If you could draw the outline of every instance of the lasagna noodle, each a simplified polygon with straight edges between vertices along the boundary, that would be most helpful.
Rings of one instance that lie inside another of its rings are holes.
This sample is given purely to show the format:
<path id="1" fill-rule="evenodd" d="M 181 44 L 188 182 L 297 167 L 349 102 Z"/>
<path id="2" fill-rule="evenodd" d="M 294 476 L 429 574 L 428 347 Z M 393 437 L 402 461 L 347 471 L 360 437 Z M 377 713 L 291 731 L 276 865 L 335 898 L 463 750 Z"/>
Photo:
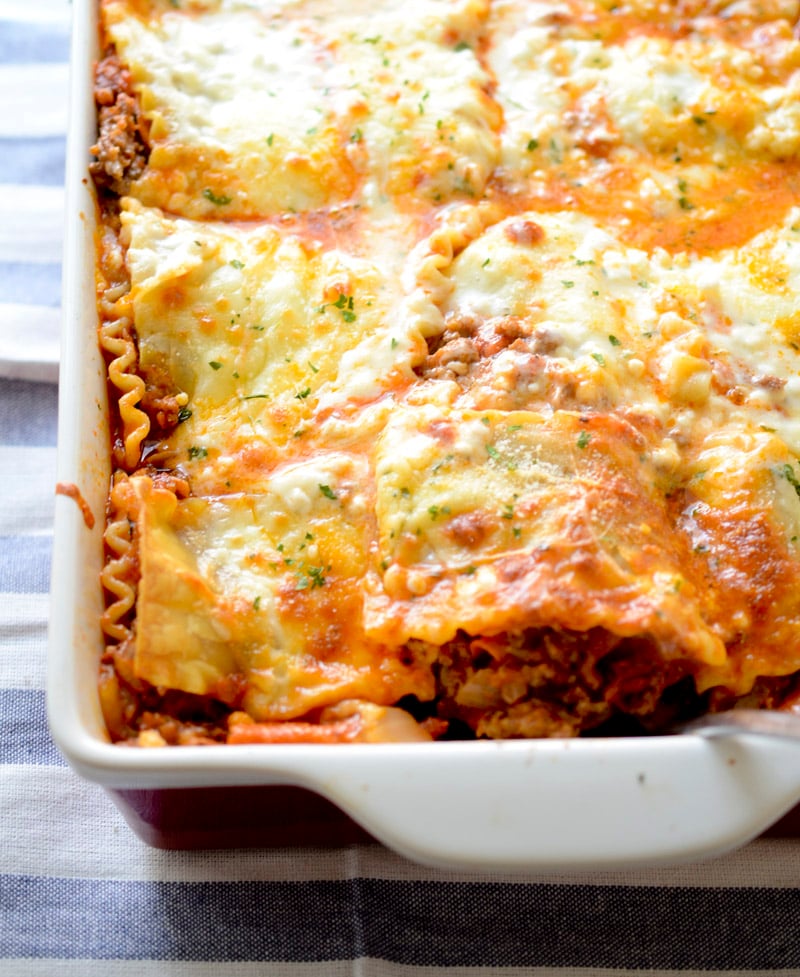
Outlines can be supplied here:
<path id="1" fill-rule="evenodd" d="M 275 473 L 259 494 L 179 499 L 142 475 L 133 479 L 141 499 L 139 527 L 141 576 L 137 603 L 136 674 L 153 685 L 232 700 L 256 720 L 288 719 L 355 696 L 382 705 L 412 693 L 432 695 L 430 668 L 404 659 L 364 635 L 359 610 L 367 554 L 364 473 L 358 459 L 332 455 Z"/>
<path id="2" fill-rule="evenodd" d="M 660 446 L 664 465 L 676 467 L 681 459 L 674 440 L 677 433 L 686 444 L 709 427 L 776 431 L 795 455 L 800 454 L 800 345 L 797 341 L 800 285 L 800 209 L 794 207 L 780 224 L 754 237 L 747 244 L 693 259 L 630 247 L 590 217 L 572 212 L 522 211 L 480 227 L 475 216 L 469 237 L 448 232 L 460 245 L 418 257 L 415 282 L 438 312 L 428 326 L 429 355 L 420 372 L 428 382 L 410 396 L 478 408 L 560 408 L 634 412 L 642 421 L 675 428 Z M 430 239 L 436 241 L 447 232 L 442 227 Z"/>
<path id="3" fill-rule="evenodd" d="M 419 314 L 401 297 L 395 280 L 371 260 L 337 247 L 325 247 L 305 232 L 283 232 L 268 224 L 239 227 L 205 224 L 176 219 L 127 198 L 122 214 L 141 373 L 155 385 L 165 381 L 169 393 L 181 399 L 184 420 L 161 447 L 161 457 L 188 466 L 199 493 L 243 490 L 288 451 L 306 451 L 332 428 L 324 419 L 336 413 L 335 438 L 344 441 L 365 435 L 364 406 L 377 402 L 377 417 L 384 411 L 379 401 L 409 385 L 425 350 Z"/>
<path id="4" fill-rule="evenodd" d="M 667 14 L 654 4 L 570 2 L 557 5 L 500 0 L 492 5 L 488 61 L 497 83 L 496 96 L 504 111 L 501 156 L 504 176 L 522 193 L 532 180 L 537 197 L 549 206 L 568 200 L 621 230 L 633 242 L 690 253 L 744 242 L 777 219 L 797 200 L 800 126 L 797 92 L 800 46 L 794 34 L 798 11 L 796 2 L 725 4 L 711 11 L 706 4 L 682 4 Z"/>
<path id="5" fill-rule="evenodd" d="M 497 159 L 499 110 L 487 93 L 490 81 L 471 49 L 486 11 L 482 3 L 453 0 L 415 0 L 411 7 L 388 0 L 376 4 L 286 3 L 263 7 L 231 1 L 203 5 L 201 16 L 190 6 L 151 5 L 105 0 L 104 20 L 108 36 L 128 64 L 149 130 L 150 157 L 145 171 L 132 188 L 140 200 L 185 216 L 230 219 L 317 208 L 361 195 L 421 193 L 429 200 L 481 193 Z"/>
<path id="6" fill-rule="evenodd" d="M 702 664 L 724 666 L 725 646 L 703 620 L 702 606 L 692 581 L 686 579 L 682 541 L 670 526 L 656 471 L 646 457 L 645 440 L 617 420 L 558 412 L 551 417 L 525 412 L 462 412 L 423 409 L 395 414 L 382 436 L 377 458 L 379 545 L 384 569 L 381 581 L 373 579 L 365 614 L 370 635 L 418 638 L 437 645 L 452 640 L 459 629 L 475 636 L 547 627 L 585 631 L 598 627 L 623 637 L 644 635 L 652 639 L 665 658 L 684 655 Z"/>

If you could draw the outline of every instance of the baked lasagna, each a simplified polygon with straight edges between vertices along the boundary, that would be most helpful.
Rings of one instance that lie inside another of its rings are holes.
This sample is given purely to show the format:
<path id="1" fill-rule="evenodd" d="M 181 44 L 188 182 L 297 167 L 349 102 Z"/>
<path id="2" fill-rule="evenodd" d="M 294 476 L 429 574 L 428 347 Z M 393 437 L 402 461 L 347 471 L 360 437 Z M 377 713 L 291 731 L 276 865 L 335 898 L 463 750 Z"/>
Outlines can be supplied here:
<path id="1" fill-rule="evenodd" d="M 107 506 L 101 698 L 111 740 L 140 746 L 655 734 L 679 719 L 737 704 L 800 709 L 800 1 L 785 0 L 101 0 L 102 56 L 96 68 L 98 135 L 90 167 L 98 192 L 97 277 L 99 341 L 107 362 L 114 470 Z"/>

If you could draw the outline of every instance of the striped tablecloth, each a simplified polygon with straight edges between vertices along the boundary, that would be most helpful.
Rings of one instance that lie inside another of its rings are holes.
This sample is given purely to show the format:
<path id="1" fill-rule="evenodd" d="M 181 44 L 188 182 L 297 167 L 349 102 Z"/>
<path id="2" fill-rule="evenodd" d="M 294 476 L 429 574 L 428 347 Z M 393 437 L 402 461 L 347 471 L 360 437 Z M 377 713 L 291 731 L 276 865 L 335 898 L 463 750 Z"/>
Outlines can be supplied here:
<path id="1" fill-rule="evenodd" d="M 134 837 L 103 790 L 78 779 L 61 759 L 46 730 L 44 697 L 48 578 L 55 476 L 57 350 L 67 72 L 70 8 L 66 0 L 0 0 L 0 523 L 0 977 L 117 977 L 204 977 L 382 977 L 436 973 L 477 976 L 530 974 L 559 977 L 635 974 L 800 974 L 800 839 L 764 838 L 713 862 L 679 868 L 574 877 L 481 877 L 419 868 L 376 845 L 189 853 L 152 850 Z"/>

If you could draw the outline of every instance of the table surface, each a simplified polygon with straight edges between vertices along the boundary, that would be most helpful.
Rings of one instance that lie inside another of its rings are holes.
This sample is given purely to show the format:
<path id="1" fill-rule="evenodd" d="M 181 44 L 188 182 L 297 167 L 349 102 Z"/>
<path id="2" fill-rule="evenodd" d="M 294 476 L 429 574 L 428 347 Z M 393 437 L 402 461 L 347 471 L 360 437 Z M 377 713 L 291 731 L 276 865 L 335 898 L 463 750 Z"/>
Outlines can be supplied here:
<path id="1" fill-rule="evenodd" d="M 385 977 L 402 974 L 537 975 L 710 974 L 800 974 L 800 838 L 765 837 L 715 861 L 675 868 L 562 877 L 475 876 L 418 867 L 376 844 L 199 852 L 166 852 L 149 848 L 134 836 L 104 791 L 74 776 L 50 740 L 44 715 L 48 586 L 55 476 L 57 383 L 66 91 L 71 8 L 67 0 L 0 0 L 0 471 L 0 961 L 2 977 L 35 975 L 229 977 Z"/>

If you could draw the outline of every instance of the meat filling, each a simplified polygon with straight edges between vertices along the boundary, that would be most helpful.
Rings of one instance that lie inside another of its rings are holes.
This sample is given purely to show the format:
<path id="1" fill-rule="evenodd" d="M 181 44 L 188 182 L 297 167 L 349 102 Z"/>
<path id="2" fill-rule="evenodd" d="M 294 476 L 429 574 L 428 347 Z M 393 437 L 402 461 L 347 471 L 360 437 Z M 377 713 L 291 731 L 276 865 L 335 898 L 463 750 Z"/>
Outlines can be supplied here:
<path id="1" fill-rule="evenodd" d="M 463 633 L 438 651 L 440 694 L 438 704 L 439 717 L 464 722 L 480 738 L 573 737 L 613 720 L 632 719 L 645 731 L 660 729 L 676 718 L 665 692 L 688 675 L 685 663 L 665 661 L 652 641 L 645 639 L 622 639 L 601 629 L 575 633 L 548 628 L 517 633 L 475 638 Z M 680 698 L 686 708 L 686 688 Z"/>
<path id="2" fill-rule="evenodd" d="M 115 54 L 109 54 L 96 65 L 94 94 L 98 109 L 99 139 L 90 151 L 95 158 L 89 168 L 96 185 L 117 195 L 128 194 L 131 183 L 143 175 L 148 159 L 147 125 L 140 113 L 137 99 L 133 90 L 130 72 L 123 66 Z"/>

